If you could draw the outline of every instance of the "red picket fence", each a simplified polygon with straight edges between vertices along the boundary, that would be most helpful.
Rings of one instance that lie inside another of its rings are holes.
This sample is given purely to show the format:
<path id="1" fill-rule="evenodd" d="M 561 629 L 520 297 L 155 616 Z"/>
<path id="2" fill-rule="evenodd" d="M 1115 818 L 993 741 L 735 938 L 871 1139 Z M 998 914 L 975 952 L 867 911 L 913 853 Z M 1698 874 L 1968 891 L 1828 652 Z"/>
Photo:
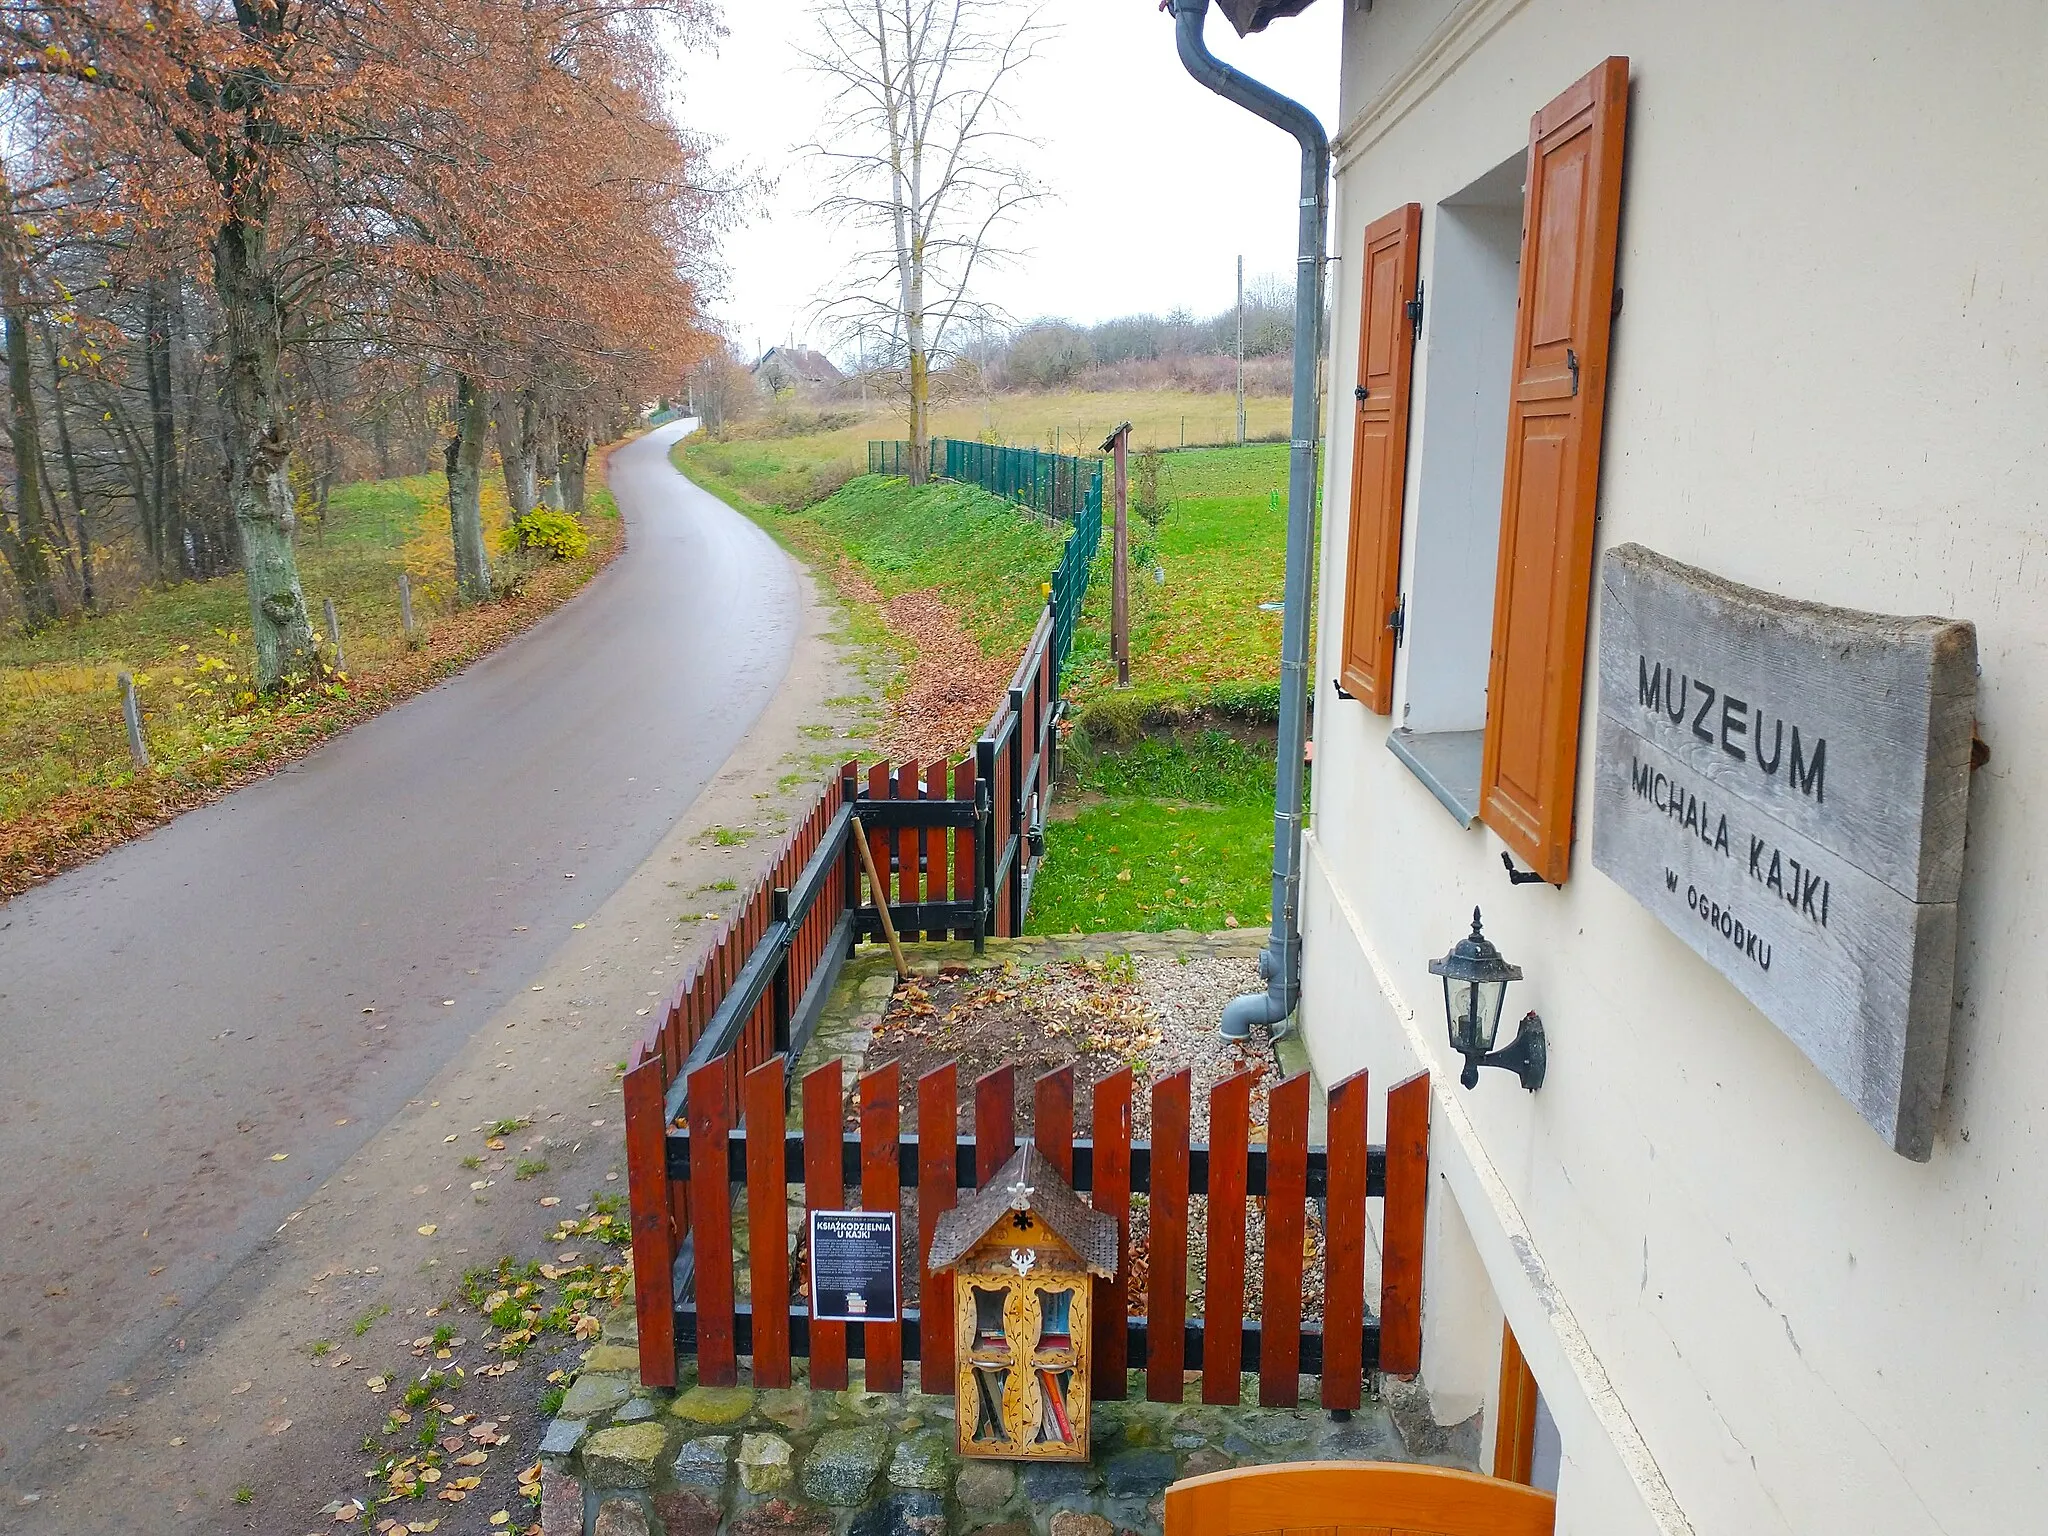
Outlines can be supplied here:
<path id="1" fill-rule="evenodd" d="M 1097 1398 L 1125 1397 L 1127 1366 L 1143 1362 L 1149 1400 L 1181 1401 L 1185 1371 L 1200 1370 L 1205 1403 L 1237 1403 L 1241 1371 L 1257 1371 L 1263 1405 L 1295 1404 L 1300 1375 L 1319 1376 L 1322 1407 L 1357 1408 L 1368 1371 L 1413 1374 L 1420 1365 L 1422 1260 L 1428 1173 L 1428 1074 L 1401 1082 L 1387 1095 L 1387 1144 L 1367 1143 L 1367 1076 L 1350 1077 L 1329 1092 L 1326 1145 L 1309 1146 L 1309 1077 L 1299 1073 L 1270 1092 L 1266 1141 L 1250 1140 L 1251 1072 L 1230 1078 L 1211 1091 L 1209 1144 L 1190 1144 L 1190 1076 L 1185 1070 L 1152 1086 L 1152 1141 L 1132 1141 L 1132 1074 L 1125 1068 L 1095 1087 L 1093 1136 L 1075 1137 L 1072 1068 L 1044 1076 L 1034 1087 L 1033 1136 L 1041 1153 L 1119 1224 L 1118 1278 L 1094 1281 L 1093 1383 Z M 678 1351 L 696 1354 L 703 1383 L 730 1386 L 748 1355 L 757 1386 L 789 1385 L 793 1356 L 808 1356 L 813 1387 L 843 1389 L 850 1355 L 863 1358 L 869 1390 L 901 1390 L 905 1358 L 917 1359 L 923 1391 L 953 1392 L 952 1278 L 923 1268 L 936 1218 L 993 1175 L 1016 1148 L 1014 1068 L 1005 1067 L 974 1084 L 973 1136 L 956 1135 L 957 1069 L 948 1062 L 917 1082 L 918 1135 L 899 1134 L 899 1069 L 887 1063 L 857 1083 L 858 1134 L 845 1134 L 841 1064 L 829 1061 L 802 1080 L 802 1130 L 787 1129 L 783 1057 L 750 1066 L 733 1054 L 702 1062 L 686 1078 L 684 1122 L 667 1132 L 663 1176 L 698 1232 L 722 1234 L 699 1251 L 688 1288 L 647 1281 L 669 1273 L 634 1223 L 643 1382 L 674 1385 Z M 809 1210 L 857 1207 L 898 1210 L 904 1188 L 916 1190 L 921 1302 L 893 1323 L 813 1323 L 796 1298 L 784 1230 L 788 1186 L 801 1184 Z M 1302 1320 L 1303 1236 L 1310 1201 L 1325 1202 L 1322 1322 Z M 1199 1194 L 1209 1202 L 1203 1315 L 1187 1315 L 1188 1201 Z M 1136 1314 L 1129 1290 L 1129 1211 L 1134 1192 L 1149 1196 L 1149 1285 Z M 1246 1212 L 1251 1199 L 1264 1200 L 1263 1316 L 1245 1317 Z M 751 1304 L 737 1305 L 730 1228 L 735 1187 L 748 1204 Z M 1365 1308 L 1366 1201 L 1383 1200 L 1382 1281 L 1376 1309 Z"/>
<path id="2" fill-rule="evenodd" d="M 671 1301 L 691 1286 L 699 1214 L 668 1174 L 668 1140 L 684 1121 L 687 1085 L 703 1067 L 729 1060 L 726 1112 L 730 1124 L 740 1116 L 740 1084 L 771 1059 L 797 1059 L 856 941 L 881 936 L 879 901 L 904 939 L 1011 937 L 1021 931 L 1044 846 L 1043 829 L 1053 784 L 1060 704 L 1055 606 L 1049 601 L 999 705 L 970 755 L 956 764 L 846 764 L 835 782 L 827 785 L 693 969 L 679 982 L 628 1061 L 624 1105 L 643 1373 L 650 1384 L 674 1384 L 675 1316 Z M 861 902 L 862 865 L 849 837 L 855 815 L 865 830 L 883 888 Z"/>

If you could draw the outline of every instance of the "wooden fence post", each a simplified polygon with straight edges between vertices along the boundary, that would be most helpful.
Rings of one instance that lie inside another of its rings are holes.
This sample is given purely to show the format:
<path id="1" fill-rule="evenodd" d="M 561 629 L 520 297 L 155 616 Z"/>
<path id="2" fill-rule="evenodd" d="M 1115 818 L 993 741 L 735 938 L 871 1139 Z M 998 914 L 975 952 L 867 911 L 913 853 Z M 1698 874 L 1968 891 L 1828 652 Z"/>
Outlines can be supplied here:
<path id="1" fill-rule="evenodd" d="M 1383 1221 L 1380 1370 L 1395 1375 L 1414 1375 L 1420 1367 L 1423 1263 L 1428 1187 L 1430 1100 L 1430 1075 L 1424 1070 L 1396 1085 L 1388 1094 L 1386 1144 L 1386 1186 Z"/>
<path id="2" fill-rule="evenodd" d="M 1129 552 L 1127 509 L 1128 492 L 1127 451 L 1130 423 L 1125 421 L 1113 433 L 1105 447 L 1113 451 L 1113 550 L 1111 616 L 1111 646 L 1117 672 L 1117 687 L 1129 687 L 1130 655 L 1128 576 Z"/>
<path id="3" fill-rule="evenodd" d="M 734 1386 L 738 1381 L 735 1335 L 733 1252 L 730 1244 L 731 1208 L 727 1143 L 731 1122 L 730 1057 L 721 1056 L 709 1061 L 688 1076 L 686 1093 L 690 1140 L 690 1186 L 692 1225 L 698 1240 L 694 1243 L 699 1379 L 706 1386 Z"/>
<path id="4" fill-rule="evenodd" d="M 1260 1366 L 1260 1401 L 1262 1406 L 1294 1406 L 1298 1401 L 1308 1125 L 1310 1101 L 1310 1075 L 1305 1069 L 1270 1090 L 1268 1107 L 1266 1223 L 1263 1290 L 1263 1326 Z"/>
<path id="5" fill-rule="evenodd" d="M 843 1092 L 840 1060 L 833 1058 L 806 1075 L 802 1084 L 802 1119 L 807 1212 L 843 1208 L 842 1147 Z M 809 1338 L 812 1388 L 823 1391 L 843 1391 L 848 1383 L 845 1323 L 818 1321 L 814 1314 L 810 1319 Z"/>
<path id="6" fill-rule="evenodd" d="M 132 760 L 138 768 L 149 768 L 149 760 L 143 730 L 139 703 L 131 673 L 121 672 L 118 679 L 122 700 L 123 717 Z"/>
<path id="7" fill-rule="evenodd" d="M 1190 1177 L 1189 1141 L 1191 1073 L 1187 1068 L 1153 1085 L 1149 1249 L 1147 1399 L 1156 1402 L 1181 1402 L 1183 1393 L 1185 1320 L 1187 1303 L 1187 1237 Z"/>
<path id="8" fill-rule="evenodd" d="M 402 634 L 405 641 L 409 646 L 415 643 L 415 625 L 409 576 L 408 572 L 400 571 L 398 578 L 398 585 Z"/>
<path id="9" fill-rule="evenodd" d="M 637 1059 L 622 1081 L 628 1170 L 628 1202 L 634 1265 L 635 1306 L 639 1344 L 641 1382 L 650 1387 L 675 1387 L 677 1380 L 675 1321 L 672 1290 L 675 1248 L 666 1164 L 665 1080 L 662 1059 L 642 1045 L 633 1052 Z"/>
<path id="10" fill-rule="evenodd" d="M 787 1201 L 784 1162 L 785 1118 L 784 1100 L 786 1056 L 778 1054 L 745 1075 L 745 1135 L 750 1247 L 753 1377 L 757 1388 L 788 1387 L 791 1383 Z"/>
<path id="11" fill-rule="evenodd" d="M 334 601 L 330 595 L 324 599 L 324 615 L 334 653 L 333 667 L 336 672 L 345 671 L 345 662 L 340 624 Z"/>
<path id="12" fill-rule="evenodd" d="M 955 1206 L 957 1195 L 957 1065 L 949 1061 L 921 1076 L 918 1085 L 917 1124 L 919 1155 L 917 1256 L 921 1280 L 920 1389 L 929 1394 L 951 1394 L 954 1390 L 955 1351 L 952 1318 L 954 1277 L 950 1270 L 934 1275 L 928 1265 L 937 1219 Z"/>
<path id="13" fill-rule="evenodd" d="M 1117 1224 L 1117 1269 L 1113 1279 L 1096 1278 L 1093 1283 L 1094 1350 L 1093 1395 L 1097 1400 L 1121 1400 L 1127 1397 L 1132 1100 L 1133 1072 L 1126 1066 L 1096 1084 L 1093 1097 L 1094 1127 L 1093 1208 L 1114 1218 Z"/>
<path id="14" fill-rule="evenodd" d="M 1208 1171 L 1207 1244 L 1204 1296 L 1203 1402 L 1231 1406 L 1239 1402 L 1243 1331 L 1250 1096 L 1259 1073 L 1245 1070 L 1216 1085 L 1211 1091 Z"/>
<path id="15" fill-rule="evenodd" d="M 976 1188 L 983 1188 L 1015 1151 L 1015 1066 L 1008 1064 L 984 1075 L 975 1082 L 974 1119 L 976 1142 Z"/>
<path id="16" fill-rule="evenodd" d="M 1361 1071 L 1333 1086 L 1328 1093 L 1326 1129 L 1329 1193 L 1326 1201 L 1322 1405 L 1325 1409 L 1357 1409 L 1362 1401 L 1362 1353 L 1368 1145 L 1367 1136 L 1367 1072 Z"/>
<path id="17" fill-rule="evenodd" d="M 893 1060 L 860 1077 L 858 1087 L 860 1132 L 861 1208 L 869 1211 L 900 1211 L 899 1136 L 900 1067 Z M 864 1344 L 864 1386 L 870 1392 L 901 1392 L 903 1383 L 903 1329 L 900 1321 L 870 1321 L 862 1324 Z"/>
<path id="18" fill-rule="evenodd" d="M 1073 1177 L 1074 1139 L 1074 1073 L 1071 1062 L 1041 1076 L 1034 1086 L 1033 1141 L 1039 1153 L 1071 1184 Z"/>

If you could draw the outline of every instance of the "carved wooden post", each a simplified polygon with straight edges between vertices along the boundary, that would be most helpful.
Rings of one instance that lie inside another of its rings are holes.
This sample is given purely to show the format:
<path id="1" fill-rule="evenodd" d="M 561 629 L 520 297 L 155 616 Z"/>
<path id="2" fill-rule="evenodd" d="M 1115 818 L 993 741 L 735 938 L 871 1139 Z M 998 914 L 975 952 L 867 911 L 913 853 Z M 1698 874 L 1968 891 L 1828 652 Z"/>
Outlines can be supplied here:
<path id="1" fill-rule="evenodd" d="M 1106 446 L 1113 452 L 1114 491 L 1112 597 L 1112 653 L 1116 663 L 1118 688 L 1129 687 L 1130 650 L 1128 599 L 1129 550 L 1127 509 L 1128 497 L 1127 451 L 1130 422 L 1123 422 L 1112 434 Z"/>

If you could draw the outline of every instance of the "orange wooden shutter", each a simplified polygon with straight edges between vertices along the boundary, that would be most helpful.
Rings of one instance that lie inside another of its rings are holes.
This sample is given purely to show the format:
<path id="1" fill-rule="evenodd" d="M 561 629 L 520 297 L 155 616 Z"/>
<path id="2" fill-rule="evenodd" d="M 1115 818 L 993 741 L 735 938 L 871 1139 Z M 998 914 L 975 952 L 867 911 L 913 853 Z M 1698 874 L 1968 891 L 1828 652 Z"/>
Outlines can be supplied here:
<path id="1" fill-rule="evenodd" d="M 1569 866 L 1595 524 L 1599 457 L 1613 300 L 1629 61 L 1612 57 L 1536 114 L 1531 130 L 1481 787 L 1482 817 L 1532 868 L 1553 884 L 1564 881 Z"/>
<path id="2" fill-rule="evenodd" d="M 1391 712 L 1396 639 L 1391 619 L 1399 598 L 1400 555 L 1413 352 L 1413 326 L 1406 306 L 1416 291 L 1421 207 L 1411 203 L 1379 219 L 1365 231 L 1358 382 L 1353 435 L 1349 557 L 1341 679 L 1343 687 L 1377 714 Z"/>

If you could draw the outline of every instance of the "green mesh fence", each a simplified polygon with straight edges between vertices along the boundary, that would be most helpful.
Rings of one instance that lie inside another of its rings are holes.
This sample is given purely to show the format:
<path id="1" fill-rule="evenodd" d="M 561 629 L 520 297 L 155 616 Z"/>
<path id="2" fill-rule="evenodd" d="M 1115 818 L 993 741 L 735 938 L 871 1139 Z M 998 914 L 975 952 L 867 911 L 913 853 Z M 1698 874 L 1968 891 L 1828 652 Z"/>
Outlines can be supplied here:
<path id="1" fill-rule="evenodd" d="M 1071 522 L 1091 510 L 1099 519 L 1102 503 L 1103 461 L 1024 448 L 934 437 L 929 444 L 928 474 L 975 485 L 1050 519 Z M 907 475 L 912 449 L 908 441 L 869 441 L 868 469 L 871 474 Z"/>
<path id="2" fill-rule="evenodd" d="M 1047 518 L 1067 523 L 1071 531 L 1051 581 L 1054 622 L 1053 657 L 1056 673 L 1064 668 L 1102 532 L 1103 461 L 1038 450 L 935 437 L 930 441 L 928 474 L 974 485 Z M 907 475 L 912 449 L 908 440 L 868 442 L 868 469 L 871 474 Z"/>

